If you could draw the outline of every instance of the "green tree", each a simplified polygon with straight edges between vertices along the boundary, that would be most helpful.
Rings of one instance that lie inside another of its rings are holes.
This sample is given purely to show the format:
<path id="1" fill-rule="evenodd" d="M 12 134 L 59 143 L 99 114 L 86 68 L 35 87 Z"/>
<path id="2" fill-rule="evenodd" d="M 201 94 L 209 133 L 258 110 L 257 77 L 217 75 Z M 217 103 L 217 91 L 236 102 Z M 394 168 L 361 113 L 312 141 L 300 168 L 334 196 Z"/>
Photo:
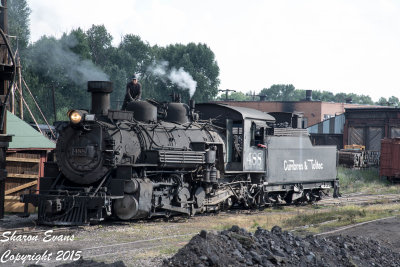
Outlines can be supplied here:
<path id="1" fill-rule="evenodd" d="M 312 96 L 313 100 L 325 101 L 326 102 L 334 102 L 335 100 L 335 96 L 332 92 L 326 91 L 315 90 L 312 92 Z"/>
<path id="2" fill-rule="evenodd" d="M 170 71 L 173 67 L 177 70 L 181 69 L 190 74 L 193 80 L 197 82 L 196 90 L 193 97 L 197 102 L 204 102 L 214 98 L 217 94 L 220 81 L 218 77 L 219 75 L 219 69 L 213 51 L 205 44 L 200 44 L 190 43 L 186 45 L 181 44 L 169 45 L 165 48 L 161 47 L 153 47 L 155 51 L 153 52 L 159 62 L 163 61 L 168 62 L 168 68 Z M 150 70 L 146 74 L 151 77 L 154 82 L 155 90 L 160 98 L 160 99 L 167 100 L 169 95 L 173 92 L 181 93 L 184 101 L 187 101 L 189 97 L 189 91 L 181 88 L 167 79 L 154 77 L 154 73 Z"/>
<path id="3" fill-rule="evenodd" d="M 227 95 L 229 100 L 238 101 L 249 101 L 253 100 L 252 97 L 252 92 L 247 92 L 249 93 L 245 94 L 242 92 L 233 92 Z M 226 99 L 226 95 L 225 93 L 221 93 L 220 95 L 215 98 L 215 100 L 220 101 L 225 101 Z M 256 99 L 258 98 L 257 96 Z"/>
<path id="4" fill-rule="evenodd" d="M 118 103 L 120 107 L 125 94 L 126 83 L 130 81 L 130 77 L 134 74 L 139 75 L 139 79 L 142 86 L 142 98 L 157 98 L 157 95 L 155 91 L 153 79 L 146 74 L 148 66 L 154 61 L 153 48 L 146 42 L 142 41 L 140 37 L 136 35 L 129 34 L 124 36 L 118 47 L 113 50 L 110 59 L 111 66 L 107 66 L 105 70 L 110 76 L 111 81 L 114 83 L 114 92 L 111 96 L 113 102 Z"/>
<path id="5" fill-rule="evenodd" d="M 295 87 L 291 84 L 274 84 L 269 88 L 265 88 L 261 90 L 260 95 L 264 95 L 266 96 L 266 100 L 271 101 L 289 101 L 298 100 L 296 99 L 295 98 Z"/>
<path id="6" fill-rule="evenodd" d="M 391 96 L 388 100 L 389 105 L 394 106 L 399 106 L 399 98 L 395 97 L 396 96 Z"/>
<path id="7" fill-rule="evenodd" d="M 9 32 L 9 36 L 14 36 L 17 38 L 11 38 L 11 44 L 14 50 L 18 49 L 19 52 L 23 53 L 28 46 L 30 37 L 30 29 L 29 27 L 31 10 L 27 4 L 26 0 L 8 0 L 8 10 Z"/>
<path id="8" fill-rule="evenodd" d="M 62 42 L 66 43 L 71 51 L 76 54 L 80 56 L 81 59 L 84 59 L 91 60 L 91 50 L 90 50 L 88 37 L 84 31 L 80 28 L 72 30 L 69 34 L 64 33 L 61 39 Z"/>
<path id="9" fill-rule="evenodd" d="M 150 45 L 146 42 L 142 41 L 140 37 L 136 35 L 128 34 L 123 37 L 123 39 L 118 48 L 118 55 L 114 58 L 119 60 L 114 64 L 119 64 L 123 66 L 127 73 L 134 74 L 144 74 L 148 66 L 150 65 L 154 58 L 152 49 Z"/>
<path id="10" fill-rule="evenodd" d="M 120 109 L 122 106 L 123 100 L 125 96 L 126 81 L 129 74 L 123 69 L 119 68 L 121 67 L 115 64 L 113 64 L 109 66 L 106 66 L 104 70 L 109 76 L 114 88 L 113 93 L 110 95 L 111 107 L 115 109 Z"/>
<path id="11" fill-rule="evenodd" d="M 375 104 L 374 103 L 371 98 L 370 96 L 364 95 L 349 94 L 352 99 L 353 99 L 353 103 L 364 104 L 371 105 Z"/>
<path id="12" fill-rule="evenodd" d="M 347 97 L 346 93 L 337 93 L 335 96 L 335 102 L 343 103 L 345 102 Z"/>
<path id="13" fill-rule="evenodd" d="M 91 56 L 93 62 L 98 65 L 103 66 L 108 64 L 109 56 L 111 52 L 112 48 L 112 38 L 111 34 L 107 32 L 107 30 L 104 25 L 92 25 L 91 29 L 88 29 L 86 33 Z"/>
<path id="14" fill-rule="evenodd" d="M 380 97 L 378 101 L 376 103 L 377 105 L 386 106 L 388 105 L 388 100 L 384 97 Z"/>

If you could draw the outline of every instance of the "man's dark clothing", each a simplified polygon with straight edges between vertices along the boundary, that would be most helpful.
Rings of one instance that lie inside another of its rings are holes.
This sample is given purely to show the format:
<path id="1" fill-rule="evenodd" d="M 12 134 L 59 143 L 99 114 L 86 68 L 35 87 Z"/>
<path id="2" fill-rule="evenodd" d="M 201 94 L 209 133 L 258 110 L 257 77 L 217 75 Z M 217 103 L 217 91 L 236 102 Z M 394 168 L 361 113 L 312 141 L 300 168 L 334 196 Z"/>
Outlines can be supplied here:
<path id="1" fill-rule="evenodd" d="M 134 84 L 133 82 L 129 82 L 126 87 L 126 93 L 124 101 L 122 106 L 122 110 L 125 110 L 127 106 L 128 103 L 134 101 L 139 100 L 141 97 L 141 87 L 140 83 L 138 83 Z"/>

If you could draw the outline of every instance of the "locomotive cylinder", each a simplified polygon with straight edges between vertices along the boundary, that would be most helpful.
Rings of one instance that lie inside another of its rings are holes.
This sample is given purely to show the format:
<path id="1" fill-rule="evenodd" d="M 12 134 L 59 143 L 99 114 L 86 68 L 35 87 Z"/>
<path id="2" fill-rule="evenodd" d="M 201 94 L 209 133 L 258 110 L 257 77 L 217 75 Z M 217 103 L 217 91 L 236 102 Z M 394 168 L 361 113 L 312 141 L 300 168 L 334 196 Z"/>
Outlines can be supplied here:
<path id="1" fill-rule="evenodd" d="M 100 115 L 107 115 L 108 111 L 110 108 L 110 95 L 109 95 L 113 90 L 112 86 L 112 82 L 106 81 L 89 81 L 88 83 L 88 87 L 87 91 L 91 93 L 92 94 L 91 113 L 92 113 Z"/>

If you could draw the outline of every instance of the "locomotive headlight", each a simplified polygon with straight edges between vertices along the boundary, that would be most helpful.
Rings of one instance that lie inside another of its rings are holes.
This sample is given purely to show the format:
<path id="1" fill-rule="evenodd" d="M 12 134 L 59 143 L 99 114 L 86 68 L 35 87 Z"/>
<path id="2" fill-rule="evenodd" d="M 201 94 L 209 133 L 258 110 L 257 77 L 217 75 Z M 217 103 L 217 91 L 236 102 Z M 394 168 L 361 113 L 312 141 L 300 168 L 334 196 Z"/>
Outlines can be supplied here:
<path id="1" fill-rule="evenodd" d="M 68 116 L 71 122 L 71 123 L 76 124 L 80 123 L 82 120 L 83 116 L 83 112 L 79 110 L 72 110 L 68 112 Z"/>
<path id="2" fill-rule="evenodd" d="M 79 123 L 80 122 L 82 118 L 81 114 L 78 113 L 80 112 L 75 111 L 71 113 L 70 116 L 70 121 L 75 124 Z"/>

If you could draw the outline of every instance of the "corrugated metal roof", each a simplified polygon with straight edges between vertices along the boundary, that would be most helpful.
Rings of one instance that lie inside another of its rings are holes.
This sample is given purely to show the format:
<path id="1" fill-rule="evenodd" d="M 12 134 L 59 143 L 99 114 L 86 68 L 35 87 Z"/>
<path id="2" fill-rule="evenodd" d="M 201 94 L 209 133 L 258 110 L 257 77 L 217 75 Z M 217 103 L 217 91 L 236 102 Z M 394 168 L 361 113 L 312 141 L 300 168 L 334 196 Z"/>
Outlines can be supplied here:
<path id="1" fill-rule="evenodd" d="M 9 142 L 9 148 L 12 149 L 55 149 L 55 143 L 44 136 L 30 126 L 30 125 L 11 113 L 7 111 L 7 125 L 6 123 L 7 130 L 7 134 L 13 135 L 11 144 Z"/>
<path id="2" fill-rule="evenodd" d="M 309 133 L 318 134 L 343 134 L 344 130 L 345 118 L 345 114 L 341 114 L 334 117 L 328 119 L 319 123 L 313 125 L 307 128 Z"/>
<path id="3" fill-rule="evenodd" d="M 231 119 L 252 119 L 266 121 L 271 122 L 275 122 L 275 118 L 272 116 L 264 112 L 255 109 L 243 107 L 232 106 L 224 104 L 206 103 L 196 104 L 196 109 L 205 113 L 207 111 L 211 112 L 212 117 L 216 117 L 222 113 L 220 112 L 226 112 L 231 114 Z M 236 114 L 236 118 L 234 118 Z"/>

